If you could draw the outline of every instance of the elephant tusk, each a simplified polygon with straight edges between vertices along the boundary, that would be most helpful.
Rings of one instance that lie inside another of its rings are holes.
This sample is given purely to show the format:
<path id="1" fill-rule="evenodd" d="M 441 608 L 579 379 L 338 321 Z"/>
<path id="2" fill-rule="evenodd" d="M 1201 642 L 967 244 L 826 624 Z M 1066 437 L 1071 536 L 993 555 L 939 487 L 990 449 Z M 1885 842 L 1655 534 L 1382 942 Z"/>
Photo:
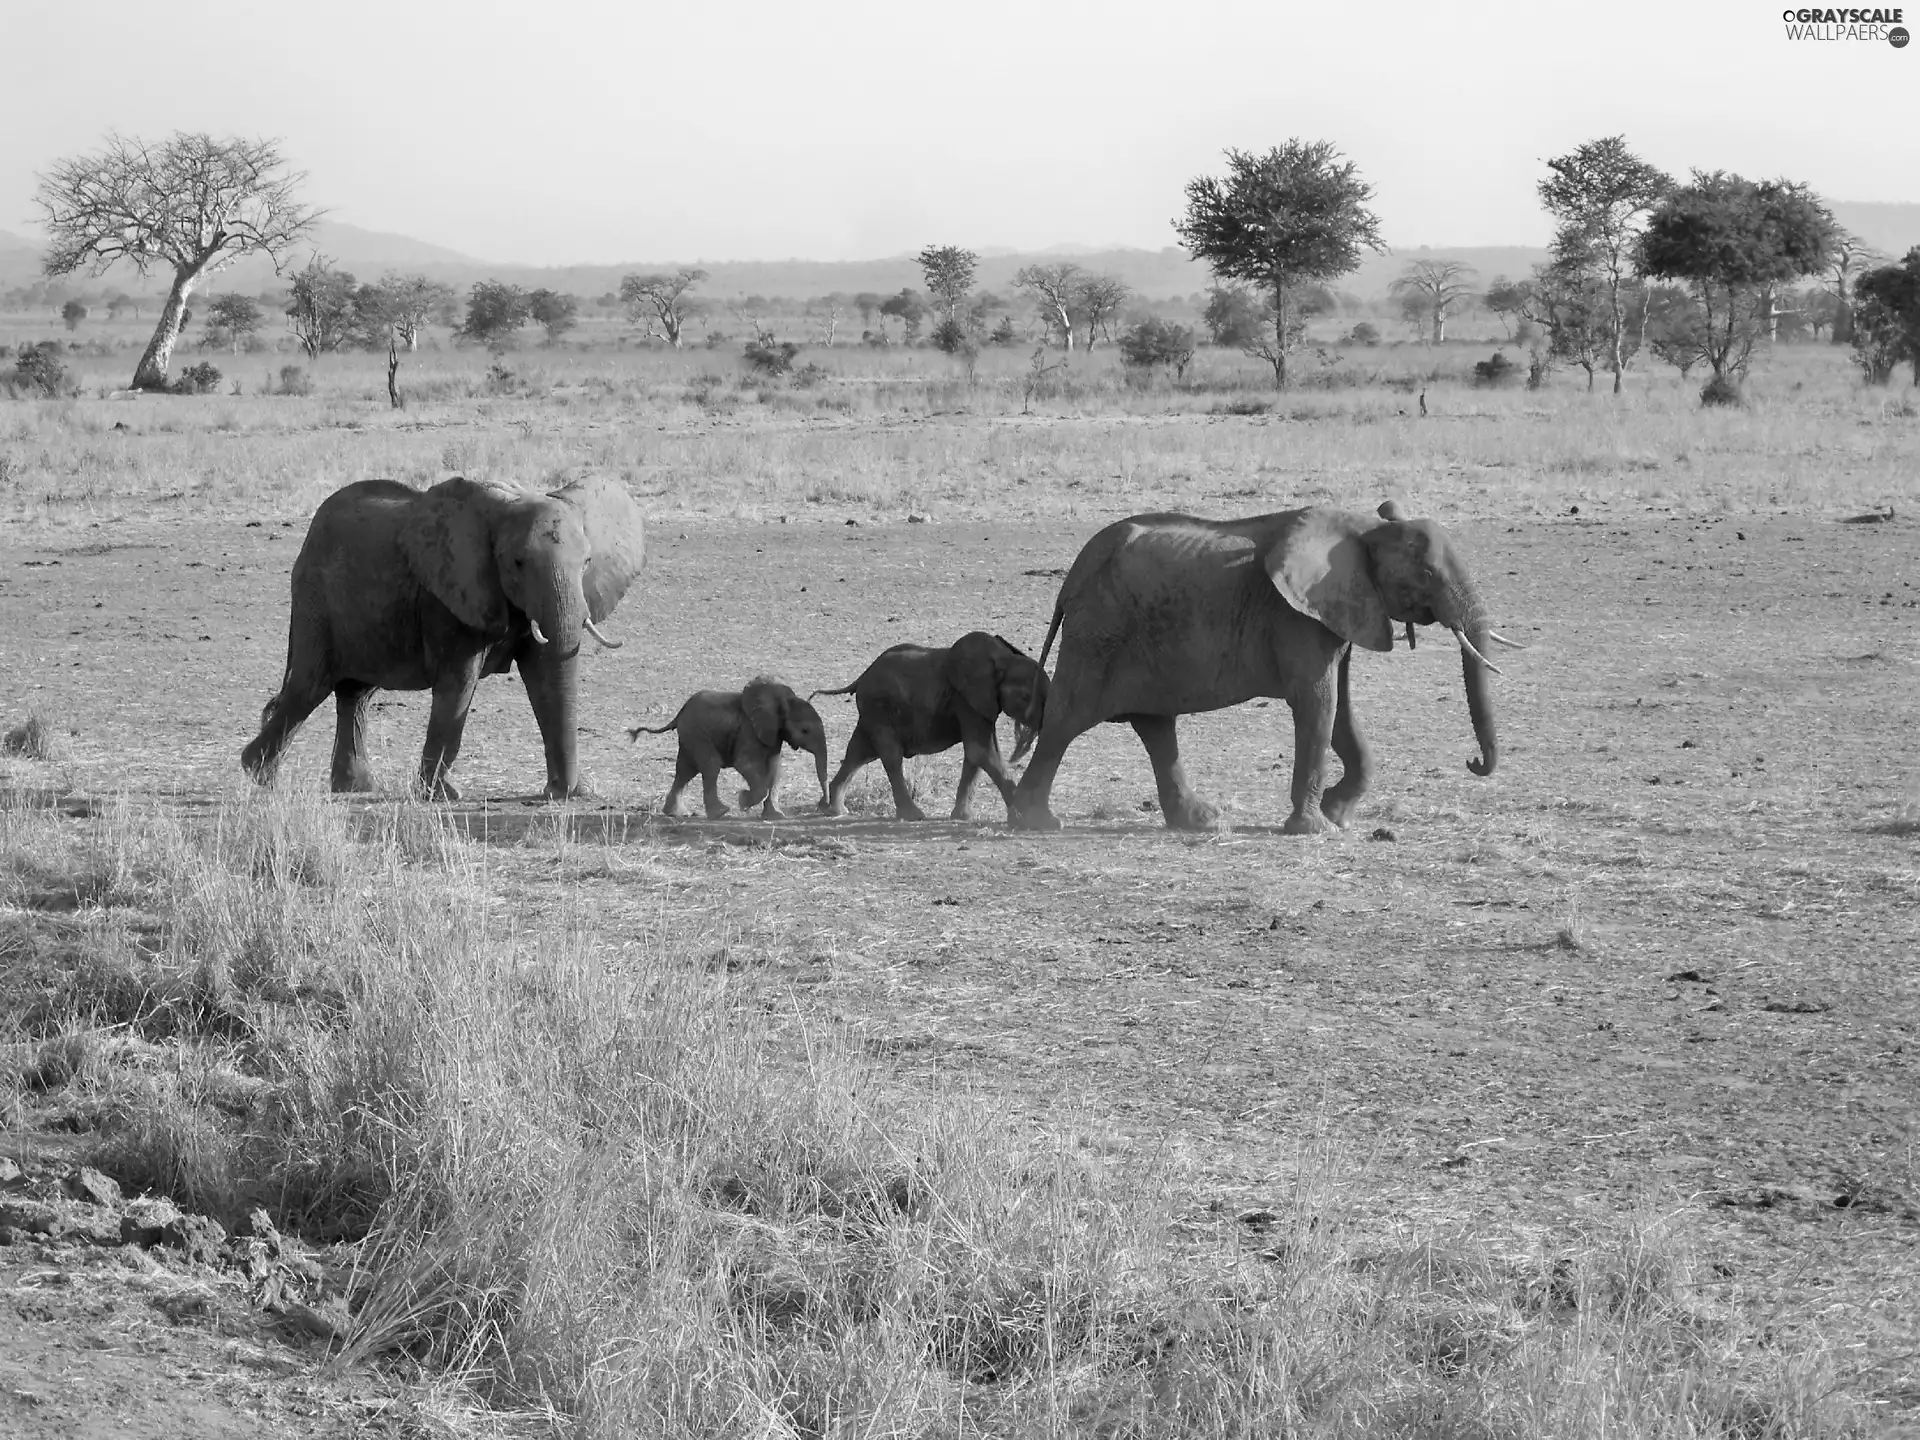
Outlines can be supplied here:
<path id="1" fill-rule="evenodd" d="M 599 630 L 589 615 L 585 620 L 584 625 L 589 634 L 600 644 L 606 648 L 615 649 L 621 648 L 626 642 L 609 638 Z"/>
<path id="2" fill-rule="evenodd" d="M 1495 632 L 1489 631 L 1489 638 L 1502 645 L 1512 649 L 1523 650 L 1529 648 L 1527 645 L 1513 641 Z"/>
<path id="3" fill-rule="evenodd" d="M 1499 667 L 1489 660 L 1476 649 L 1463 631 L 1455 628 L 1454 633 L 1464 651 L 1470 654 L 1488 669 L 1497 674 L 1503 674 Z"/>
<path id="4" fill-rule="evenodd" d="M 529 615 L 528 619 L 532 635 L 536 642 L 543 646 L 550 643 L 548 638 L 542 631 L 537 621 Z"/>

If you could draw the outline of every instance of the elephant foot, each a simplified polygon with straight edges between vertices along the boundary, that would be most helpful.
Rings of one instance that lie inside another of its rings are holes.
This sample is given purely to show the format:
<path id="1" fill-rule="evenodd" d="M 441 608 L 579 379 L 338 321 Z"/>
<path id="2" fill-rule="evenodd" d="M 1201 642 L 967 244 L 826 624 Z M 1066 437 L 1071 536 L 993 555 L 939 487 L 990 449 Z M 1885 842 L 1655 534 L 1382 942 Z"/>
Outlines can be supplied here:
<path id="1" fill-rule="evenodd" d="M 730 807 L 721 804 L 706 807 L 705 815 L 708 820 L 723 820 L 732 814 Z"/>
<path id="2" fill-rule="evenodd" d="M 597 792 L 582 782 L 567 786 L 550 780 L 542 793 L 549 802 L 556 802 L 572 800 L 595 800 L 599 798 Z"/>
<path id="3" fill-rule="evenodd" d="M 844 816 L 846 812 L 844 804 L 837 800 L 822 799 L 816 806 L 819 813 L 829 816 Z"/>
<path id="4" fill-rule="evenodd" d="M 1282 826 L 1283 833 L 1290 835 L 1315 835 L 1335 832 L 1338 826 L 1323 814 L 1304 811 L 1295 811 Z"/>
<path id="5" fill-rule="evenodd" d="M 1338 797 L 1330 795 L 1322 799 L 1321 814 L 1336 827 L 1346 828 L 1359 797 Z"/>
<path id="6" fill-rule="evenodd" d="M 916 805 L 896 807 L 896 818 L 901 821 L 918 822 L 925 822 L 929 817 Z"/>
<path id="7" fill-rule="evenodd" d="M 457 802 L 462 799 L 461 792 L 444 774 L 431 781 L 423 780 L 417 783 L 415 789 L 419 797 L 427 801 L 444 802 Z"/>
<path id="8" fill-rule="evenodd" d="M 771 821 L 788 819 L 785 812 L 769 803 L 762 808 L 761 819 Z"/>
<path id="9" fill-rule="evenodd" d="M 951 811 L 950 819 L 955 821 L 968 822 L 972 820 L 971 808 L 970 804 L 956 804 Z"/>
<path id="10" fill-rule="evenodd" d="M 1010 812 L 1009 823 L 1012 829 L 1040 832 L 1056 832 L 1062 829 L 1062 823 L 1046 804 Z"/>
<path id="11" fill-rule="evenodd" d="M 1222 829 L 1222 817 L 1219 807 L 1199 797 L 1188 795 L 1169 805 L 1163 805 L 1163 814 L 1167 828 L 1180 831 L 1201 832 Z"/>
<path id="12" fill-rule="evenodd" d="M 372 793 L 375 788 L 371 775 L 365 769 L 332 776 L 331 789 L 333 793 L 341 794 Z"/>

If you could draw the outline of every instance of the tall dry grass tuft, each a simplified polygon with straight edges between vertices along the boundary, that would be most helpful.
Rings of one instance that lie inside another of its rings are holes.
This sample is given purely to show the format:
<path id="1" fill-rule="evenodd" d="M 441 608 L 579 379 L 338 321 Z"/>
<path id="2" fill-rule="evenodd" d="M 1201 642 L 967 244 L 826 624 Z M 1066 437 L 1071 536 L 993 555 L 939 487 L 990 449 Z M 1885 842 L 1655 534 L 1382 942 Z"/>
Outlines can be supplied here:
<path id="1" fill-rule="evenodd" d="M 581 1436 L 1102 1435 L 1812 1436 L 1861 1434 L 1858 1412 L 1817 1358 L 1775 1358 L 1696 1280 L 1683 1220 L 1648 1212 L 1614 1234 L 1543 1248 L 1475 1236 L 1363 1237 L 1340 1223 L 1364 1168 L 1325 1146 L 1301 1156 L 1302 1184 L 1267 1215 L 1195 1233 L 1167 1179 L 1014 1122 L 977 1097 L 906 1091 L 822 1028 L 782 1029 L 703 964 L 709 926 L 654 919 L 642 933 L 605 933 L 587 911 L 517 912 L 490 890 L 484 855 L 422 806 L 354 808 L 287 790 L 232 799 L 197 821 L 122 800 L 78 821 L 13 797 L 0 805 L 0 884 L 10 948 L 38 988 L 13 1009 L 38 1088 L 91 1115 L 104 1167 L 220 1217 L 264 1202 L 283 1229 L 351 1246 L 353 1324 L 342 1362 L 406 1352 L 498 1409 L 555 1414 Z"/>

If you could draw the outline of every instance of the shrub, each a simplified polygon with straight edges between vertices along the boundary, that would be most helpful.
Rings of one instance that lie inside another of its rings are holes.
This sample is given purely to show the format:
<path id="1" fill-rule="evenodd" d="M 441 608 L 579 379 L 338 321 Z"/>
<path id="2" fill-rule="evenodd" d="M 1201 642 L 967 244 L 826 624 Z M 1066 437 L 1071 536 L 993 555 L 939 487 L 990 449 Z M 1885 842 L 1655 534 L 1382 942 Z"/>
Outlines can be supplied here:
<path id="1" fill-rule="evenodd" d="M 185 395 L 197 395 L 210 393 L 217 389 L 222 380 L 222 372 L 211 363 L 203 362 L 182 370 L 172 386 L 175 393 Z"/>
<path id="2" fill-rule="evenodd" d="M 1195 347 L 1194 333 L 1190 328 L 1173 324 L 1156 317 L 1148 317 L 1139 321 L 1121 334 L 1116 343 L 1127 366 L 1144 370 L 1163 364 L 1178 378 L 1182 378 L 1192 359 Z"/>
<path id="3" fill-rule="evenodd" d="M 36 761 L 54 761 L 67 758 L 69 751 L 65 734 L 38 715 L 29 715 L 26 721 L 7 730 L 0 738 L 0 752 Z"/>
<path id="4" fill-rule="evenodd" d="M 280 368 L 279 374 L 278 393 L 289 396 L 306 396 L 312 393 L 312 377 L 305 367 L 298 365 L 287 365 Z"/>
<path id="5" fill-rule="evenodd" d="M 1362 321 L 1354 326 L 1347 337 L 1350 343 L 1372 347 L 1380 343 L 1381 336 L 1377 327 L 1371 323 Z"/>
<path id="6" fill-rule="evenodd" d="M 1012 317 L 1004 314 L 999 323 L 987 337 L 988 343 L 998 346 L 1012 346 L 1018 338 Z"/>
<path id="7" fill-rule="evenodd" d="M 955 319 L 950 318 L 940 322 L 932 331 L 929 338 L 933 347 L 947 354 L 954 354 L 967 344 L 969 339 L 966 328 Z"/>
<path id="8" fill-rule="evenodd" d="M 8 388 L 17 395 L 42 395 L 52 397 L 74 393 L 75 388 L 64 361 L 60 358 L 56 341 L 22 345 L 16 357 L 14 369 L 8 380 Z"/>
<path id="9" fill-rule="evenodd" d="M 813 362 L 809 362 L 793 372 L 792 383 L 797 388 L 818 388 L 830 378 L 831 373 L 826 367 Z"/>
<path id="10" fill-rule="evenodd" d="M 763 333 L 744 347 L 743 356 L 755 371 L 765 375 L 779 376 L 791 373 L 794 359 L 801 347 L 790 341 L 778 341 Z"/>
<path id="11" fill-rule="evenodd" d="M 1700 392 L 1701 405 L 1709 407 L 1738 407 L 1744 403 L 1739 385 L 1726 376 L 1713 376 Z"/>
<path id="12" fill-rule="evenodd" d="M 1514 382 L 1519 378 L 1519 369 L 1503 352 L 1497 351 L 1487 360 L 1476 362 L 1473 367 L 1473 382 L 1476 387 L 1498 387 Z"/>

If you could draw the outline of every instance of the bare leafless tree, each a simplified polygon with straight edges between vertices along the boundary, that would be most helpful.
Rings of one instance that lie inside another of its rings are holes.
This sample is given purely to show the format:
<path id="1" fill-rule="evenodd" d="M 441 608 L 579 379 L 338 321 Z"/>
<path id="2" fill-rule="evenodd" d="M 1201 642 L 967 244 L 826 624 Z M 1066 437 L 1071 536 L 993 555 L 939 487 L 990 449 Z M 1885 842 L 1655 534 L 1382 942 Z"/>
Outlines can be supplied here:
<path id="1" fill-rule="evenodd" d="M 1841 228 L 1836 234 L 1830 260 L 1820 283 L 1837 302 L 1831 327 L 1834 344 L 1851 344 L 1854 330 L 1851 284 L 1858 275 L 1884 261 L 1885 256 L 1853 232 Z"/>
<path id="2" fill-rule="evenodd" d="M 1027 291 L 1033 296 L 1036 306 L 1054 330 L 1061 336 L 1064 349 L 1070 354 L 1074 347 L 1073 313 L 1077 303 L 1082 268 L 1072 261 L 1024 266 L 1014 275 L 1013 284 L 1016 289 Z"/>
<path id="3" fill-rule="evenodd" d="M 111 134 L 100 153 L 60 160 L 40 180 L 35 199 L 50 243 L 42 267 L 50 277 L 84 269 L 96 276 L 123 260 L 144 277 L 158 266 L 172 267 L 173 279 L 154 334 L 138 364 L 132 381 L 134 388 L 165 388 L 172 350 L 178 339 L 188 296 L 199 282 L 245 254 L 266 253 L 278 269 L 291 248 L 308 233 L 320 214 L 297 203 L 296 194 L 305 174 L 287 171 L 278 140 L 217 139 L 205 133 L 178 132 L 158 145 Z"/>
<path id="4" fill-rule="evenodd" d="M 697 304 L 686 292 L 709 276 L 704 269 L 685 267 L 670 274 L 630 274 L 622 278 L 619 294 L 630 320 L 642 326 L 649 336 L 660 335 L 674 348 L 680 348 L 685 324 Z"/>
<path id="5" fill-rule="evenodd" d="M 1111 340 L 1110 323 L 1131 295 L 1130 286 L 1114 276 L 1103 273 L 1082 278 L 1077 290 L 1078 309 L 1086 327 L 1086 347 L 1089 352 L 1094 348 L 1096 336 L 1104 334 Z"/>
<path id="6" fill-rule="evenodd" d="M 1473 292 L 1468 280 L 1477 274 L 1473 266 L 1451 259 L 1412 260 L 1390 286 L 1390 293 L 1402 297 L 1430 323 L 1431 344 L 1444 344 L 1446 320 Z"/>

